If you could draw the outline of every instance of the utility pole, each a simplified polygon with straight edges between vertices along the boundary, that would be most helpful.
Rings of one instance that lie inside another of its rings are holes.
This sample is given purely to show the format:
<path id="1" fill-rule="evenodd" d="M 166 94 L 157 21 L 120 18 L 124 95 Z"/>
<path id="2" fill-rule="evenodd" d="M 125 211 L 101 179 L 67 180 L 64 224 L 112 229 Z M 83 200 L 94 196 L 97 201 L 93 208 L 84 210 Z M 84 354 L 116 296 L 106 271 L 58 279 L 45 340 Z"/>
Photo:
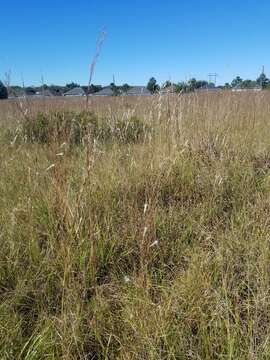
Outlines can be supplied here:
<path id="1" fill-rule="evenodd" d="M 209 82 L 210 83 L 214 83 L 214 84 L 216 88 L 216 80 L 218 76 L 218 74 L 216 73 L 210 73 L 208 74 Z"/>

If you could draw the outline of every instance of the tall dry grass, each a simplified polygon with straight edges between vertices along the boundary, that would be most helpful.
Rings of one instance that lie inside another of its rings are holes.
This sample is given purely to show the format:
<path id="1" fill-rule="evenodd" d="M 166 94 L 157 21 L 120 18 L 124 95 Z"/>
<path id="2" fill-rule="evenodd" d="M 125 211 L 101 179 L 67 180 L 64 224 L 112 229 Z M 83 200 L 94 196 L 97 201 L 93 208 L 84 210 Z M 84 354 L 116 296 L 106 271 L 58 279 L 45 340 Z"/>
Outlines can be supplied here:
<path id="1" fill-rule="evenodd" d="M 145 98 L 92 99 L 90 115 L 96 117 L 99 125 L 93 129 L 87 122 L 79 142 L 72 142 L 68 131 L 73 131 L 71 124 L 62 132 L 56 131 L 52 121 L 57 115 L 64 121 L 71 115 L 76 118 L 84 105 L 80 100 L 62 99 L 22 104 L 23 113 L 11 102 L 1 102 L 0 205 L 0 359 L 268 359 L 270 355 L 269 330 L 270 236 L 270 146 L 270 93 L 257 94 L 209 94 Z M 39 111 L 44 112 L 51 129 L 45 142 L 24 134 L 25 126 L 36 119 Z M 112 129 L 109 137 L 100 137 L 102 126 Z M 132 137 L 133 132 L 142 125 L 143 133 L 138 137 Z"/>

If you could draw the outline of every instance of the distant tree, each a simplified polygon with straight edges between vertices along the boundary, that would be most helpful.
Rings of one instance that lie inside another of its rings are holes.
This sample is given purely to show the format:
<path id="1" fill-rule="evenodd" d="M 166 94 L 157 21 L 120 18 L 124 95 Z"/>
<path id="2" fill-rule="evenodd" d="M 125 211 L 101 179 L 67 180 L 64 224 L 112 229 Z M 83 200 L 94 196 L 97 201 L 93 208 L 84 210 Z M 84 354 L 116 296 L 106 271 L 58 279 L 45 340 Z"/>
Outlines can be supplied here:
<path id="1" fill-rule="evenodd" d="M 252 80 L 246 79 L 247 80 L 243 80 L 241 86 L 242 88 L 246 88 L 249 89 L 254 88 L 257 84 L 257 82 Z"/>
<path id="2" fill-rule="evenodd" d="M 132 87 L 126 83 L 121 86 L 123 87 L 121 87 L 123 92 L 126 92 Z"/>
<path id="3" fill-rule="evenodd" d="M 156 79 L 153 77 L 151 77 L 148 82 L 147 87 L 147 88 L 152 94 L 158 91 L 160 87 L 159 86 L 157 83 Z"/>
<path id="4" fill-rule="evenodd" d="M 180 91 L 191 92 L 196 91 L 194 90 L 202 88 L 206 86 L 212 87 L 215 87 L 215 84 L 211 83 L 209 83 L 205 80 L 196 80 L 196 78 L 192 78 L 187 82 L 181 82 L 176 85 L 178 93 Z"/>
<path id="5" fill-rule="evenodd" d="M 117 96 L 120 95 L 121 92 L 119 87 L 114 84 L 116 83 L 112 83 L 111 82 L 110 87 L 113 92 L 113 96 Z"/>
<path id="6" fill-rule="evenodd" d="M 242 85 L 243 79 L 241 77 L 237 76 L 236 78 L 232 80 L 231 85 L 233 88 L 236 87 L 241 87 Z"/>
<path id="7" fill-rule="evenodd" d="M 162 86 L 163 89 L 164 87 L 164 89 L 172 86 L 172 82 L 168 80 L 166 81 L 165 82 Z"/>
<path id="8" fill-rule="evenodd" d="M 14 91 L 22 90 L 24 89 L 20 86 L 14 85 L 16 86 L 10 86 L 11 90 Z"/>
<path id="9" fill-rule="evenodd" d="M 270 83 L 270 81 L 267 77 L 264 72 L 262 72 L 256 81 L 258 85 L 261 85 L 263 89 L 267 88 Z"/>
<path id="10" fill-rule="evenodd" d="M 209 83 L 205 80 L 199 80 L 197 81 L 196 81 L 195 85 L 195 89 L 199 89 L 204 87 L 208 85 L 211 87 L 211 84 Z"/>
<path id="11" fill-rule="evenodd" d="M 64 91 L 63 87 L 62 86 L 54 85 L 49 85 L 51 86 L 47 86 L 47 88 L 53 95 L 57 96 L 61 96 Z M 44 89 L 45 90 L 47 89 L 43 87 L 41 90 L 41 93 Z"/>
<path id="12" fill-rule="evenodd" d="M 26 95 L 35 95 L 36 93 L 36 91 L 34 87 L 26 87 L 25 90 Z"/>
<path id="13" fill-rule="evenodd" d="M 7 99 L 8 97 L 8 93 L 7 88 L 0 80 L 0 99 Z"/>
<path id="14" fill-rule="evenodd" d="M 97 85 L 91 84 L 90 87 L 86 86 L 81 86 L 86 93 L 89 91 L 89 94 L 92 94 L 97 92 L 101 90 L 102 88 L 102 86 L 101 85 Z"/>
<path id="15" fill-rule="evenodd" d="M 72 89 L 81 86 L 79 84 L 72 82 L 71 83 L 67 83 L 66 86 L 65 86 L 67 90 L 71 90 Z"/>
<path id="16" fill-rule="evenodd" d="M 17 96 L 21 96 L 25 95 L 25 92 L 23 87 L 19 86 L 10 86 L 9 89 L 9 95 L 17 97 Z"/>
<path id="17" fill-rule="evenodd" d="M 176 87 L 176 92 L 178 93 L 182 92 L 186 92 L 188 87 L 186 83 L 184 82 L 179 82 L 175 85 Z"/>
<path id="18" fill-rule="evenodd" d="M 94 93 L 99 91 L 102 90 L 102 86 L 100 85 L 93 85 L 93 83 L 90 87 L 90 93 Z"/>
<path id="19" fill-rule="evenodd" d="M 195 78 L 191 78 L 187 83 L 187 90 L 190 91 L 194 91 L 196 88 L 197 80 Z"/>

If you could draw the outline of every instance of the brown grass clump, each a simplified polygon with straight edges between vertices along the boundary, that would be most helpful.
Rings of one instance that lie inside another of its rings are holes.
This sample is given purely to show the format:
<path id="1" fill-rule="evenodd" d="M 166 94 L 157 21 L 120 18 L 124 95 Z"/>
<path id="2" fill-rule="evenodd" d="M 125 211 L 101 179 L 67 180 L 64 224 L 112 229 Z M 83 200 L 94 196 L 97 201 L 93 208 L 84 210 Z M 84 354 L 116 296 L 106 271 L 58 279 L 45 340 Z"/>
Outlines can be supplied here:
<path id="1" fill-rule="evenodd" d="M 270 257 L 269 239 L 270 217 L 270 149 L 269 145 L 270 93 L 258 94 L 210 94 L 141 98 L 92 99 L 90 109 L 82 111 L 85 105 L 81 100 L 64 99 L 27 103 L 16 106 L 9 100 L 0 103 L 1 148 L 0 157 L 0 359 L 268 359 L 270 355 L 269 309 Z"/>

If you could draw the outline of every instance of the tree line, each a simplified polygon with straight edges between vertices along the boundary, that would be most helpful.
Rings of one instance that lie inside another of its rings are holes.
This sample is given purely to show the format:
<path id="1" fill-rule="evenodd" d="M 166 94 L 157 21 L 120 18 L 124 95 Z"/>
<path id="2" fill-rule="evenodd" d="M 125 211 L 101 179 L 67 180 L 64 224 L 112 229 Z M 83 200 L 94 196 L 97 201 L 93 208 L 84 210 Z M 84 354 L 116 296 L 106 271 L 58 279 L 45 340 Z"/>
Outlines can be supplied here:
<path id="1" fill-rule="evenodd" d="M 41 93 L 47 90 L 54 96 L 61 96 L 66 92 L 77 87 L 80 87 L 84 89 L 85 93 L 92 94 L 104 89 L 101 85 L 96 85 L 92 84 L 89 86 L 82 86 L 74 82 L 68 83 L 64 86 L 54 85 L 49 85 L 45 84 L 37 87 L 30 87 L 10 86 L 9 89 L 0 81 L 0 99 L 7 99 L 9 95 L 14 95 L 22 91 L 26 95 L 34 95 L 38 93 Z M 187 81 L 183 81 L 175 83 L 168 81 L 160 85 L 154 77 L 151 77 L 145 87 L 153 94 L 159 92 L 161 89 L 172 88 L 174 92 L 178 93 L 185 92 L 191 92 L 205 87 L 214 88 L 216 84 L 203 80 L 197 80 L 196 78 L 192 78 Z M 263 71 L 256 80 L 244 79 L 237 75 L 229 84 L 228 82 L 223 85 L 219 85 L 218 88 L 222 89 L 243 88 L 253 88 L 258 86 L 264 89 L 270 89 L 270 81 Z M 120 86 L 112 83 L 109 86 L 115 96 L 125 93 L 132 87 L 126 83 Z"/>
<path id="2" fill-rule="evenodd" d="M 197 80 L 196 78 L 192 78 L 187 81 L 177 82 L 179 83 L 173 83 L 167 80 L 163 85 L 159 86 L 155 78 L 151 77 L 147 85 L 147 89 L 152 93 L 158 92 L 161 88 L 173 87 L 175 92 L 191 92 L 204 87 L 214 88 L 216 84 L 203 80 Z M 219 85 L 218 88 L 223 89 L 241 88 L 244 89 L 251 89 L 259 86 L 263 89 L 270 89 L 270 81 L 263 71 L 256 80 L 244 79 L 243 80 L 240 76 L 236 76 L 229 84 L 228 82 L 223 85 Z"/>

